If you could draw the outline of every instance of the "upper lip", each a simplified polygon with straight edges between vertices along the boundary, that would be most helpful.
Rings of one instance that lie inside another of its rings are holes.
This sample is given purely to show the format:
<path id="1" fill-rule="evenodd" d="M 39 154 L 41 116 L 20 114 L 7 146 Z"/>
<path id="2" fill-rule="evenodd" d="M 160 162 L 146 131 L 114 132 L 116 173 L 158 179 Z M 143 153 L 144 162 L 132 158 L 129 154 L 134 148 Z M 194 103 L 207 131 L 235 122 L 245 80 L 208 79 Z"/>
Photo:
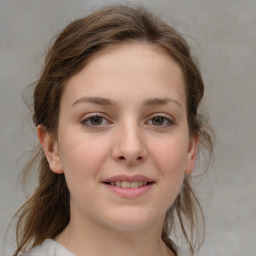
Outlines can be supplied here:
<path id="1" fill-rule="evenodd" d="M 137 181 L 154 182 L 154 180 L 150 178 L 143 175 L 135 175 L 131 176 L 125 175 L 118 175 L 114 176 L 107 178 L 101 181 L 104 182 L 110 182 L 123 181 L 132 182 Z"/>

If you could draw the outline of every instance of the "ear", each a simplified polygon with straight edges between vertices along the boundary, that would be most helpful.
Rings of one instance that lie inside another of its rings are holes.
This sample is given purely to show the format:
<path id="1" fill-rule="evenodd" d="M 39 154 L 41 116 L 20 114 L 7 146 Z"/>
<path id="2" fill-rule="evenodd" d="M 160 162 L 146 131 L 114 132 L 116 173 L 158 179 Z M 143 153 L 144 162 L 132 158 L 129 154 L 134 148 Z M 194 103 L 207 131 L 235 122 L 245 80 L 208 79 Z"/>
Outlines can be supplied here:
<path id="1" fill-rule="evenodd" d="M 191 137 L 187 154 L 187 159 L 186 163 L 185 174 L 191 174 L 195 167 L 197 157 L 197 153 L 199 141 L 199 136 L 200 135 L 196 134 Z"/>
<path id="2" fill-rule="evenodd" d="M 58 174 L 63 173 L 63 170 L 59 152 L 59 147 L 57 142 L 53 135 L 46 131 L 45 127 L 44 127 L 41 125 L 40 124 L 37 128 L 37 135 L 40 143 L 43 148 L 45 155 L 49 164 L 50 168 L 53 172 Z"/>

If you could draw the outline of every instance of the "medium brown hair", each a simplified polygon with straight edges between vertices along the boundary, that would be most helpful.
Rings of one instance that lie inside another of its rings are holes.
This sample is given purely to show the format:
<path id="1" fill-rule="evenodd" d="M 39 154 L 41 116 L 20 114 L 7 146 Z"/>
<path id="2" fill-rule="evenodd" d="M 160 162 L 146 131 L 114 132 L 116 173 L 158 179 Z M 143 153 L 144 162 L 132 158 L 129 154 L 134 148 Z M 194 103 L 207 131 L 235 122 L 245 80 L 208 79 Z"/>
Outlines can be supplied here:
<path id="1" fill-rule="evenodd" d="M 201 75 L 194 59 L 191 55 L 189 47 L 185 40 L 176 30 L 142 7 L 131 7 L 118 5 L 104 8 L 84 18 L 78 19 L 67 26 L 58 36 L 47 54 L 43 70 L 34 90 L 34 106 L 33 119 L 35 126 L 43 125 L 47 131 L 56 136 L 57 134 L 60 101 L 67 80 L 80 71 L 94 54 L 109 46 L 125 42 L 140 42 L 155 45 L 162 49 L 179 64 L 184 74 L 187 103 L 187 118 L 191 135 L 199 134 L 201 147 L 211 155 L 213 145 L 207 120 L 198 110 L 200 102 L 204 93 L 204 85 Z M 19 210 L 16 215 L 18 217 L 16 233 L 17 247 L 14 255 L 27 250 L 40 244 L 47 238 L 54 238 L 64 230 L 70 220 L 69 197 L 69 191 L 66 184 L 64 174 L 56 174 L 51 171 L 47 160 L 41 147 L 37 147 L 36 151 L 23 169 L 23 178 L 27 177 L 31 171 L 39 173 L 39 184 L 32 196 Z M 167 212 L 162 233 L 162 238 L 169 248 L 175 251 L 170 235 L 175 233 L 175 227 L 179 226 L 192 254 L 196 251 L 196 243 L 197 237 L 195 233 L 201 216 L 203 222 L 203 215 L 199 202 L 194 193 L 191 186 L 191 177 L 187 176 L 184 180 L 181 191 L 173 204 Z"/>

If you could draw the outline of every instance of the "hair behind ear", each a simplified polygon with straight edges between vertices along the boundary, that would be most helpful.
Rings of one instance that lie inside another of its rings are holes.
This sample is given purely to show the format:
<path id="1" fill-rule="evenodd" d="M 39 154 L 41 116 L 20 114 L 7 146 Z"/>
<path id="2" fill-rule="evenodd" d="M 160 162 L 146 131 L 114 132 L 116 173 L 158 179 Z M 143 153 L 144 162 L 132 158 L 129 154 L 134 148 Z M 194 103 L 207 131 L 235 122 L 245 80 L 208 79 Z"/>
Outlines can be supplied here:
<path id="1" fill-rule="evenodd" d="M 46 158 L 42 149 L 40 148 L 37 153 L 38 157 L 41 159 L 39 168 L 42 170 L 39 177 L 39 185 L 30 199 L 23 204 L 14 217 L 18 217 L 16 233 L 16 238 L 18 246 L 13 256 L 17 256 L 20 251 L 24 251 L 29 246 L 36 246 L 42 243 L 47 238 L 53 238 L 62 232 L 69 222 L 70 218 L 69 199 L 69 191 L 66 184 L 64 174 L 57 174 L 51 171 Z M 23 175 L 23 179 L 25 179 L 31 175 L 29 171 L 37 167 L 37 161 L 36 163 L 33 158 L 26 166 L 26 171 Z"/>

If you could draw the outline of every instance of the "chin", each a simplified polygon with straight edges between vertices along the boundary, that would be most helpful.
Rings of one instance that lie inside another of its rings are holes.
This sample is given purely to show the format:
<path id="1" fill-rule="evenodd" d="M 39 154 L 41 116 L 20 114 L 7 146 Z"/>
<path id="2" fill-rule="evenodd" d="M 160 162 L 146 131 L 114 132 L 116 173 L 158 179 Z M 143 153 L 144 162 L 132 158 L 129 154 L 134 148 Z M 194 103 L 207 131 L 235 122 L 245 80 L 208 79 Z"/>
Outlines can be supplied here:
<path id="1" fill-rule="evenodd" d="M 130 232 L 139 231 L 145 229 L 150 226 L 154 223 L 158 222 L 162 224 L 164 219 L 164 216 L 149 216 L 149 214 L 144 214 L 141 212 L 136 212 L 126 211 L 125 213 L 121 214 L 122 213 L 112 215 L 108 222 L 108 226 L 112 228 L 114 230 L 122 232 Z"/>

